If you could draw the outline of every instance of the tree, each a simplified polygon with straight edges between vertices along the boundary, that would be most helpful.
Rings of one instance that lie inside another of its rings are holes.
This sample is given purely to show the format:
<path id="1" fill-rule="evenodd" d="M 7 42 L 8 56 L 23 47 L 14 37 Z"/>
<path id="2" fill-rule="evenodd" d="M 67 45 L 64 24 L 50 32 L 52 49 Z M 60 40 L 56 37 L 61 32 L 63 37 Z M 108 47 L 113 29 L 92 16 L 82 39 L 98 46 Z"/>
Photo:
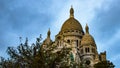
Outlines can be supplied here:
<path id="1" fill-rule="evenodd" d="M 20 43 L 20 45 L 16 47 L 8 47 L 7 52 L 10 57 L 7 59 L 3 59 L 5 58 L 1 57 L 0 64 L 0 68 L 9 68 L 7 67 L 12 68 L 77 68 L 75 67 L 79 68 L 83 68 L 82 64 L 79 64 L 74 61 L 74 57 L 72 53 L 71 52 L 72 48 L 67 48 L 69 47 L 63 46 L 63 47 L 59 49 L 57 46 L 58 45 L 53 45 L 53 43 L 46 45 L 46 48 L 43 48 L 43 43 L 42 45 L 41 38 L 42 40 L 41 35 L 40 37 L 36 39 L 36 43 L 34 43 L 31 45 L 28 44 L 28 39 L 27 37 L 25 43 Z M 111 62 L 107 61 L 103 61 L 101 62 L 100 62 L 96 64 L 95 63 L 95 68 L 113 68 L 114 66 Z"/>
<path id="2" fill-rule="evenodd" d="M 28 43 L 28 39 L 27 37 L 25 43 L 20 43 L 20 45 L 16 47 L 8 47 L 7 52 L 10 57 L 10 58 L 7 59 L 7 60 L 2 57 L 1 56 L 0 66 L 3 68 L 9 68 L 7 67 L 12 68 L 40 68 L 38 67 L 43 68 L 56 68 L 58 66 L 61 68 L 71 67 L 73 68 L 74 65 L 75 67 L 75 63 L 74 61 L 70 61 L 70 60 L 74 60 L 72 59 L 74 58 L 70 59 L 71 56 L 70 55 L 71 48 L 68 48 L 64 47 L 60 49 L 62 50 L 55 52 L 53 51 L 57 49 L 57 46 L 56 45 L 52 45 L 52 43 L 48 45 L 47 44 L 47 49 L 43 49 L 42 47 L 42 43 L 39 41 L 41 41 L 41 37 L 36 39 L 36 44 L 32 43 L 34 44 L 30 45 Z"/>
<path id="3" fill-rule="evenodd" d="M 41 62 L 41 55 L 38 54 L 40 50 L 41 43 L 40 42 L 41 39 L 39 38 L 38 37 L 35 45 L 34 42 L 31 46 L 29 45 L 28 44 L 28 38 L 26 38 L 26 40 L 24 44 L 22 43 L 18 46 L 16 47 L 18 48 L 12 47 L 8 47 L 7 52 L 10 57 L 9 59 L 11 60 L 6 60 L 3 58 L 1 58 L 1 67 L 6 68 L 7 67 L 12 68 L 16 67 L 15 68 L 27 67 L 25 68 L 33 68 L 35 65 L 36 67 L 35 68 L 40 68 L 38 66 L 42 65 L 37 63 L 40 62 Z M 9 66 L 10 65 L 12 66 Z"/>
<path id="4" fill-rule="evenodd" d="M 115 67 L 112 62 L 108 61 L 102 61 L 94 65 L 95 68 L 114 68 Z"/>

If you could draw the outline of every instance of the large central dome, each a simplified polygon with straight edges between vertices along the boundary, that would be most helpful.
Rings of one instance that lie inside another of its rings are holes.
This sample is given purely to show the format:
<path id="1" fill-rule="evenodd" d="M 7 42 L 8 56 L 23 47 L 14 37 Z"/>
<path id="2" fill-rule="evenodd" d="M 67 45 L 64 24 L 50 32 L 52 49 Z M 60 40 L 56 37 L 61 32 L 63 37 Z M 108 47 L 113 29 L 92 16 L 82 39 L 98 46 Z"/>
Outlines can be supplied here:
<path id="1" fill-rule="evenodd" d="M 84 31 L 83 30 L 81 24 L 80 25 L 79 21 L 77 21 L 74 17 L 74 11 L 72 7 L 71 6 L 70 13 L 70 18 L 66 20 L 62 26 L 61 31 L 74 30 Z"/>
<path id="2" fill-rule="evenodd" d="M 82 31 L 82 27 L 80 23 L 74 18 L 68 18 L 70 19 L 66 20 L 62 26 L 61 31 L 72 30 L 78 30 Z"/>

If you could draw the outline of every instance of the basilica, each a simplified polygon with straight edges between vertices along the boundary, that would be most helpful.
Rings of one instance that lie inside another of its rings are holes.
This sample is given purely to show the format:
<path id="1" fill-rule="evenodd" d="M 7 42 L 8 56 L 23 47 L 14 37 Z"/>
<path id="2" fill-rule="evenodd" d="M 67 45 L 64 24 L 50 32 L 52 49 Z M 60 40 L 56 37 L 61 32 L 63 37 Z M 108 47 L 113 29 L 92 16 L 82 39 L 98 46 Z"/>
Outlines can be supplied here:
<path id="1" fill-rule="evenodd" d="M 75 20 L 74 14 L 74 10 L 72 6 L 70 9 L 70 15 L 69 17 L 63 24 L 60 31 L 59 32 L 55 37 L 55 41 L 52 41 L 50 37 L 50 33 L 51 35 L 50 28 L 47 34 L 47 38 L 45 39 L 43 43 L 43 47 L 52 43 L 52 45 L 54 45 L 58 47 L 58 49 L 56 51 L 60 49 L 61 48 L 65 47 L 73 49 L 71 51 L 72 55 L 73 53 L 74 60 L 75 62 L 80 63 L 85 67 L 86 66 L 90 68 L 94 68 L 93 66 L 97 63 L 101 61 L 106 61 L 106 50 L 105 52 L 101 52 L 100 55 L 97 50 L 97 46 L 93 36 L 90 34 L 89 29 L 90 29 L 88 25 L 86 23 L 85 30 L 84 32 L 83 29 L 83 28 L 79 21 L 76 18 Z"/>

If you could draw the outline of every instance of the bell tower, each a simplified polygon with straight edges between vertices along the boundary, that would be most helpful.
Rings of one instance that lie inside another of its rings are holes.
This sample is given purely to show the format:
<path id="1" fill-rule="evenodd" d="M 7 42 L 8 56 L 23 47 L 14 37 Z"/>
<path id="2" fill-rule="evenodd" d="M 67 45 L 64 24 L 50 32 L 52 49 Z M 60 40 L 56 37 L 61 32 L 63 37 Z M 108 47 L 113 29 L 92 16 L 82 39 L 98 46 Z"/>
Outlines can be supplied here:
<path id="1" fill-rule="evenodd" d="M 81 59 L 83 66 L 87 68 L 87 67 L 92 68 L 93 68 L 94 63 L 95 65 L 95 61 L 98 62 L 99 61 L 98 57 L 99 59 L 98 54 L 96 44 L 93 37 L 89 34 L 89 28 L 87 24 L 86 23 L 86 27 L 85 28 L 86 32 L 81 41 L 80 52 L 81 52 L 81 56 L 82 60 Z"/>

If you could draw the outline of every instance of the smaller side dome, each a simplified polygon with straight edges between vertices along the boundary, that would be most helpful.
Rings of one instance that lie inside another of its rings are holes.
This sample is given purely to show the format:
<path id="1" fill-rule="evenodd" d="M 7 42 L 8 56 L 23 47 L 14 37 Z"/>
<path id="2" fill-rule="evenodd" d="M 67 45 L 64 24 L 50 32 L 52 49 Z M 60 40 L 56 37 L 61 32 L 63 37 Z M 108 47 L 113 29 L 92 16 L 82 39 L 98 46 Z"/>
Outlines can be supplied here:
<path id="1" fill-rule="evenodd" d="M 50 37 L 51 31 L 50 33 L 50 29 L 49 29 L 47 34 L 47 38 L 43 41 L 43 44 L 48 45 L 52 43 L 52 41 Z"/>
<path id="2" fill-rule="evenodd" d="M 81 45 L 94 44 L 95 44 L 94 38 L 89 34 L 85 34 L 82 39 L 81 41 Z"/>
<path id="3" fill-rule="evenodd" d="M 94 39 L 89 33 L 89 28 L 87 24 L 86 23 L 85 31 L 86 29 L 86 33 L 83 37 L 81 41 L 81 45 L 86 45 L 90 44 L 95 45 L 95 43 Z"/>

